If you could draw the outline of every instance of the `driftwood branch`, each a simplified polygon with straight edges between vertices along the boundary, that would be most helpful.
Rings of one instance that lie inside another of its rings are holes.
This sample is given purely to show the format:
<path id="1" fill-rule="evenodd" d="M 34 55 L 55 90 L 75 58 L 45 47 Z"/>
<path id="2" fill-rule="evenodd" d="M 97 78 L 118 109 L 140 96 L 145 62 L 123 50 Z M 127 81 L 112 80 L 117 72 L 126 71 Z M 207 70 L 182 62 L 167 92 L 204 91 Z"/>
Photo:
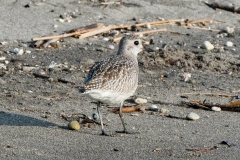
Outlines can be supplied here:
<path id="1" fill-rule="evenodd" d="M 72 82 L 58 78 L 54 78 L 52 79 L 56 82 L 59 82 L 67 84 L 68 83 L 72 85 L 76 85 L 74 84 L 76 83 Z M 51 77 L 44 75 L 42 75 L 37 73 L 33 73 L 33 74 L 35 77 L 49 80 Z"/>
<path id="2" fill-rule="evenodd" d="M 240 14 L 240 7 L 237 7 L 233 4 L 224 4 L 218 3 L 216 2 L 211 4 L 206 2 L 204 2 L 206 5 L 216 10 L 217 8 L 220 9 L 228 11 L 235 13 L 236 13 Z"/>
<path id="3" fill-rule="evenodd" d="M 68 33 L 60 35 L 50 36 L 35 38 L 31 39 L 34 41 L 40 41 L 34 45 L 36 46 L 40 46 L 43 40 L 56 39 L 68 37 L 72 36 L 79 37 L 80 39 L 96 35 L 102 33 L 107 32 L 114 29 L 124 29 L 129 28 L 133 26 L 132 24 L 127 25 L 123 25 L 117 26 L 111 25 L 104 27 L 105 26 L 101 23 L 96 23 L 98 24 L 94 24 L 83 27 L 78 28 L 78 29 L 71 30 L 70 33 Z M 191 20 L 193 21 L 187 20 L 185 20 L 183 24 L 182 22 L 181 24 L 182 20 L 171 20 L 157 21 L 140 23 L 134 24 L 135 26 L 140 27 L 146 26 L 147 24 L 154 25 L 162 25 L 175 24 L 183 26 L 188 26 L 192 24 L 200 23 L 204 23 L 212 21 L 214 21 L 213 19 L 207 18 L 208 19 Z M 157 32 L 157 30 L 155 31 L 149 31 L 152 32 Z M 143 33 L 136 33 L 139 34 L 145 34 Z M 148 33 L 148 31 L 144 32 L 147 33 Z"/>
<path id="4" fill-rule="evenodd" d="M 104 26 L 103 25 L 102 23 L 96 23 L 98 24 L 93 24 L 88 26 L 77 28 L 79 29 L 74 29 L 70 31 L 70 33 L 63 34 L 61 35 L 51 36 L 36 38 L 31 39 L 34 41 L 46 40 L 51 39 L 56 39 L 68 37 L 73 36 L 79 36 L 81 34 L 95 30 L 100 28 Z"/>
<path id="5" fill-rule="evenodd" d="M 198 100 L 192 100 L 194 101 L 182 102 L 182 103 L 190 107 L 196 108 L 200 108 L 204 109 L 211 110 L 212 107 L 219 107 L 222 109 L 220 110 L 231 111 L 236 112 L 240 112 L 240 101 L 231 102 L 227 104 L 218 104 L 210 103 L 202 102 Z"/>

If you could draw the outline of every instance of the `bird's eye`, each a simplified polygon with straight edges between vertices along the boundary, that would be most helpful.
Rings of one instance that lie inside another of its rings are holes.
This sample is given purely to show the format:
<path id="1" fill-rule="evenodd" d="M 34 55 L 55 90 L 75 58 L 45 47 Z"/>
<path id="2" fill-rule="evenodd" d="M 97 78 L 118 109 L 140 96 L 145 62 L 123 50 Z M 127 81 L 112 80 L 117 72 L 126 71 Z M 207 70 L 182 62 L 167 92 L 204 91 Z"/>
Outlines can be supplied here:
<path id="1" fill-rule="evenodd" d="M 139 44 L 139 41 L 134 41 L 134 44 L 137 45 Z"/>

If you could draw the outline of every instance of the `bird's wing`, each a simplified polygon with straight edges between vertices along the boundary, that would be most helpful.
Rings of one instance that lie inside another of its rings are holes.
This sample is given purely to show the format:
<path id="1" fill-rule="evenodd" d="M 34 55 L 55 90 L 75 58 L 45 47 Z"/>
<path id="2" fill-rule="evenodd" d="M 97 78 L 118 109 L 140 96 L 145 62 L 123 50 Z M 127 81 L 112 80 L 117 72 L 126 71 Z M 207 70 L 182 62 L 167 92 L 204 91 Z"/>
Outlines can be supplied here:
<path id="1" fill-rule="evenodd" d="M 121 92 L 125 89 L 122 87 L 119 86 L 126 85 L 124 86 L 129 87 L 133 86 L 134 81 L 132 81 L 133 77 L 133 76 L 137 76 L 138 72 L 138 71 L 134 66 L 134 62 L 130 61 L 126 57 L 122 56 L 113 56 L 108 58 L 94 64 L 84 82 L 85 84 L 85 89 L 88 90 L 102 88 L 100 89 L 113 90 Z"/>

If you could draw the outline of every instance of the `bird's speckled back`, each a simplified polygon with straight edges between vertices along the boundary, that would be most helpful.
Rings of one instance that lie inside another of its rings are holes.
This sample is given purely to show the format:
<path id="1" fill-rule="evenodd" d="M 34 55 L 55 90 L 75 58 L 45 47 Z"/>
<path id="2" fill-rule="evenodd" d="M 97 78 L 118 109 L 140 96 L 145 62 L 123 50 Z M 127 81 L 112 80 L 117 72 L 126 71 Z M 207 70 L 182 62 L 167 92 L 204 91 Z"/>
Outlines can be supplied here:
<path id="1" fill-rule="evenodd" d="M 107 90 L 116 92 L 121 93 L 127 93 L 129 92 L 134 93 L 137 87 L 138 81 L 138 73 L 139 71 L 137 59 L 137 54 L 142 51 L 143 47 L 142 46 L 141 41 L 138 37 L 134 36 L 129 36 L 122 38 L 119 45 L 119 49 L 117 54 L 104 59 L 100 61 L 95 63 L 89 72 L 84 82 L 85 86 L 85 91 L 86 93 L 92 90 Z"/>

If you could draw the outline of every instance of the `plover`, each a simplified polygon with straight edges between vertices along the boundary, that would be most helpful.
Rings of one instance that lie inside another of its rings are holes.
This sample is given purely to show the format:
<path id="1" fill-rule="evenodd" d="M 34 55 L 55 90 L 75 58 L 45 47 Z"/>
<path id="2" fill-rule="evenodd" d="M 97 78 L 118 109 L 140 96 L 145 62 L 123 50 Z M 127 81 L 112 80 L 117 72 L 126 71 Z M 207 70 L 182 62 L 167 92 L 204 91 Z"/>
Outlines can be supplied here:
<path id="1" fill-rule="evenodd" d="M 84 87 L 83 93 L 88 97 L 97 103 L 97 112 L 98 112 L 101 124 L 102 135 L 110 135 L 105 132 L 104 128 L 101 114 L 100 109 L 102 103 L 107 104 L 115 104 L 119 105 L 119 114 L 123 128 L 122 133 L 129 133 L 125 126 L 122 113 L 122 109 L 124 101 L 128 98 L 133 95 L 137 88 L 138 82 L 138 76 L 139 70 L 137 58 L 138 53 L 142 51 L 143 49 L 142 43 L 139 37 L 131 35 L 132 36 L 126 36 L 122 38 L 120 42 L 119 47 L 117 54 L 106 58 L 97 62 L 93 65 L 85 79 L 84 83 Z"/>

